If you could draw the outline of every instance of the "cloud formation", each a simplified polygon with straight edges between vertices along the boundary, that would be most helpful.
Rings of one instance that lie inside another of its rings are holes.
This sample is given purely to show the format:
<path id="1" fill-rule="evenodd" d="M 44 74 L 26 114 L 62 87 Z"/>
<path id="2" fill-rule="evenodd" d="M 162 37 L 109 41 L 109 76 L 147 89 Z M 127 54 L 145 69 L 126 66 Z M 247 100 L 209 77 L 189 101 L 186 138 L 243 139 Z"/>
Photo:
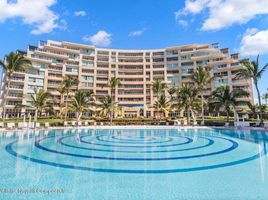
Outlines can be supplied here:
<path id="1" fill-rule="evenodd" d="M 129 33 L 130 38 L 131 37 L 135 37 L 140 36 L 147 30 L 146 28 L 142 28 L 142 29 L 135 31 Z"/>
<path id="2" fill-rule="evenodd" d="M 255 56 L 259 54 L 261 54 L 259 55 L 268 54 L 268 29 L 266 30 L 259 30 L 255 28 L 253 28 L 247 30 L 244 35 L 241 42 L 241 46 L 240 49 L 241 55 L 246 56 Z"/>
<path id="3" fill-rule="evenodd" d="M 111 44 L 112 40 L 112 34 L 109 33 L 105 31 L 101 30 L 102 31 L 98 31 L 95 35 L 89 36 L 85 36 L 83 39 L 84 41 L 89 42 L 96 46 L 104 47 L 108 47 Z"/>
<path id="4" fill-rule="evenodd" d="M 245 24 L 256 16 L 261 15 L 268 14 L 268 0 L 185 0 L 185 7 L 181 10 L 177 11 L 175 14 L 177 21 L 181 19 L 180 17 L 186 16 L 190 14 L 194 15 L 202 13 L 204 11 L 208 11 L 208 16 L 204 21 L 201 29 L 205 31 L 215 30 L 219 30 L 224 28 L 229 27 L 235 24 Z"/>
<path id="5" fill-rule="evenodd" d="M 82 17 L 86 16 L 86 12 L 82 10 L 80 11 L 75 11 L 74 14 L 75 16 Z"/>
<path id="6" fill-rule="evenodd" d="M 52 6 L 57 3 L 57 0 L 20 0 L 14 1 L 0 0 L 0 22 L 4 22 L 9 19 L 20 18 L 21 18 L 23 23 L 34 27 L 32 31 L 31 30 L 31 34 L 36 34 L 36 35 L 40 34 L 49 33 L 53 31 L 54 29 L 59 28 L 58 19 L 59 21 L 59 16 L 54 12 L 51 9 Z"/>

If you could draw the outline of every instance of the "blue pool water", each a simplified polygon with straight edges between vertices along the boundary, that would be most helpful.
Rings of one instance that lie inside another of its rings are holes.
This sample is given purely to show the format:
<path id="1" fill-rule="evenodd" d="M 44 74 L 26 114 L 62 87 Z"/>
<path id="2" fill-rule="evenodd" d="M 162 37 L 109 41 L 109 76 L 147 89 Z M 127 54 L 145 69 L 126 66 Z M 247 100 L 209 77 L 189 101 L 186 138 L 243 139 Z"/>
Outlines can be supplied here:
<path id="1" fill-rule="evenodd" d="M 0 199 L 62 199 L 129 200 L 208 200 L 212 199 L 235 200 L 268 200 L 268 161 L 267 149 L 268 133 L 263 131 L 224 130 L 204 129 L 180 129 L 174 128 L 128 129 L 122 128 L 120 129 L 80 129 L 41 131 L 5 132 L 0 134 Z"/>

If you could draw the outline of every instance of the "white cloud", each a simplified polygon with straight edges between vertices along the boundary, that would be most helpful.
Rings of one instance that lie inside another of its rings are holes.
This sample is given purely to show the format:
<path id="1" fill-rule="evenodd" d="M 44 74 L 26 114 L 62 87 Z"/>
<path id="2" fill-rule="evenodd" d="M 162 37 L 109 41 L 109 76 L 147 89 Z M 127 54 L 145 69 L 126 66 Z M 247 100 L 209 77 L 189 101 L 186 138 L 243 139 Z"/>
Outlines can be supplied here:
<path id="1" fill-rule="evenodd" d="M 87 42 L 91 42 L 93 45 L 102 47 L 106 47 L 110 45 L 112 41 L 112 34 L 108 33 L 105 31 L 99 31 L 94 35 L 90 36 L 86 36 L 82 39 Z"/>
<path id="2" fill-rule="evenodd" d="M 76 11 L 74 12 L 75 16 L 83 17 L 86 16 L 86 12 L 82 10 L 80 11 Z"/>
<path id="3" fill-rule="evenodd" d="M 177 20 L 178 24 L 182 26 L 183 27 L 189 26 L 188 25 L 188 21 L 180 19 L 181 20 Z"/>
<path id="4" fill-rule="evenodd" d="M 29 25 L 31 25 L 35 28 L 30 32 L 33 34 L 38 34 L 49 33 L 60 26 L 57 23 L 59 17 L 56 13 L 51 10 L 51 6 L 52 6 L 57 3 L 57 0 L 20 0 L 14 1 L 0 0 L 0 22 L 4 22 L 9 19 L 20 18 L 21 18 L 23 23 Z"/>
<path id="5" fill-rule="evenodd" d="M 65 19 L 61 19 L 58 26 L 59 29 L 65 31 L 68 29 L 68 25 L 66 20 Z"/>
<path id="6" fill-rule="evenodd" d="M 268 14 L 268 0 L 186 0 L 184 9 L 179 11 L 175 13 L 176 19 L 179 20 L 180 16 L 184 16 L 190 14 L 195 14 L 193 15 L 199 14 L 203 11 L 208 10 L 209 14 L 207 19 L 203 23 L 202 30 L 217 30 L 229 27 L 235 24 L 245 24 L 256 16 L 261 15 Z"/>
<path id="7" fill-rule="evenodd" d="M 253 29 L 248 29 L 244 35 L 241 42 L 240 53 L 244 56 L 251 56 L 261 54 L 268 54 L 268 29 L 266 30 L 259 30 L 255 28 L 251 28 Z"/>
<path id="8" fill-rule="evenodd" d="M 142 28 L 142 29 L 135 31 L 129 33 L 129 36 L 132 37 L 141 36 L 147 29 L 146 28 Z"/>
<path id="9" fill-rule="evenodd" d="M 189 14 L 187 13 L 197 14 L 201 12 L 207 5 L 211 0 L 186 0 L 185 4 L 185 8 L 181 11 L 181 14 Z"/>

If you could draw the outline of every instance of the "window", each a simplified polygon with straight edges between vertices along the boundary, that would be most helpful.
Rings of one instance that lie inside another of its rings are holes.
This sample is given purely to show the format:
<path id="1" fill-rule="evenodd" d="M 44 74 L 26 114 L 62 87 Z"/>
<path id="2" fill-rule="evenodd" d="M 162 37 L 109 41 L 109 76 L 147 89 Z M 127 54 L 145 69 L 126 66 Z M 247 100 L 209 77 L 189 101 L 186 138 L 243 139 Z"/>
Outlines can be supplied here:
<path id="1" fill-rule="evenodd" d="M 69 58 L 74 59 L 79 59 L 80 56 L 75 54 L 69 54 Z"/>
<path id="2" fill-rule="evenodd" d="M 28 84 L 28 89 L 31 90 L 35 90 L 33 89 L 40 90 L 45 88 L 43 86 L 29 85 Z"/>
<path id="3" fill-rule="evenodd" d="M 80 52 L 83 54 L 95 54 L 95 50 L 89 49 L 82 49 Z"/>
<path id="4" fill-rule="evenodd" d="M 43 83 L 44 81 L 44 79 L 37 78 L 29 77 L 28 80 L 30 82 L 39 83 Z"/>
<path id="5" fill-rule="evenodd" d="M 93 83 L 83 82 L 82 81 L 80 85 L 83 87 L 93 87 Z"/>
<path id="6" fill-rule="evenodd" d="M 191 58 L 191 56 L 181 56 L 181 60 L 190 60 Z"/>
<path id="7" fill-rule="evenodd" d="M 215 86 L 224 85 L 228 84 L 228 79 L 219 79 L 214 81 Z"/>
<path id="8" fill-rule="evenodd" d="M 177 55 L 178 54 L 178 50 L 170 50 L 172 51 L 167 51 L 166 54 L 167 56 L 172 55 Z"/>
<path id="9" fill-rule="evenodd" d="M 186 62 L 181 64 L 183 68 L 184 67 L 190 67 L 194 65 L 194 63 L 192 62 Z"/>
<path id="10" fill-rule="evenodd" d="M 167 64 L 167 68 L 178 68 L 180 66 L 176 63 L 172 64 Z"/>
<path id="11" fill-rule="evenodd" d="M 94 67 L 94 63 L 85 61 L 82 61 L 82 66 L 93 67 Z"/>
<path id="12" fill-rule="evenodd" d="M 173 77 L 168 77 L 168 81 L 178 81 L 179 79 L 179 77 L 177 76 L 171 76 Z"/>
<path id="13" fill-rule="evenodd" d="M 92 76 L 82 76 L 82 78 L 81 76 L 82 80 L 86 80 L 86 81 L 90 80 L 94 80 L 94 77 Z"/>
<path id="14" fill-rule="evenodd" d="M 178 57 L 169 57 L 171 58 L 167 58 L 168 63 L 170 61 L 178 61 Z"/>
<path id="15" fill-rule="evenodd" d="M 78 72 L 78 68 L 74 67 L 76 68 L 70 67 L 66 67 L 66 72 Z"/>
<path id="16" fill-rule="evenodd" d="M 42 68 L 45 68 L 47 66 L 45 64 L 36 62 L 32 62 L 32 65 L 35 66 Z"/>

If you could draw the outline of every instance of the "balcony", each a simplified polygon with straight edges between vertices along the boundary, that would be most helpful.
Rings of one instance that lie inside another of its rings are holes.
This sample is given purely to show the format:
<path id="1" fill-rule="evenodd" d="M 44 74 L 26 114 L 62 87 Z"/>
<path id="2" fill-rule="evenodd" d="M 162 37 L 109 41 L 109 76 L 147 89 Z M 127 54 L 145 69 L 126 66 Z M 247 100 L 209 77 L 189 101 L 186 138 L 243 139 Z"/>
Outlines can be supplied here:
<path id="1" fill-rule="evenodd" d="M 7 98 L 22 98 L 23 96 L 23 94 L 21 93 L 9 93 L 7 96 Z"/>
<path id="2" fill-rule="evenodd" d="M 144 60 L 142 59 L 118 59 L 118 62 L 123 63 L 143 63 Z"/>
<path id="3" fill-rule="evenodd" d="M 136 83 L 133 85 L 131 85 L 127 84 L 129 85 L 124 84 L 126 85 L 122 84 L 120 87 L 119 85 L 119 89 L 133 89 L 131 90 L 135 89 L 139 89 L 137 90 L 143 89 L 143 85 L 138 85 Z"/>
<path id="4" fill-rule="evenodd" d="M 19 104 L 23 104 L 22 103 L 21 99 L 16 99 L 19 101 L 15 101 L 17 100 L 15 99 L 11 101 L 7 101 L 6 104 L 6 106 L 11 107 L 15 106 Z"/>
<path id="5" fill-rule="evenodd" d="M 43 49 L 39 49 L 35 51 L 35 54 L 47 56 L 50 56 L 57 57 L 57 58 L 65 60 L 69 58 L 68 55 L 65 54 L 61 52 L 59 52 L 48 50 Z"/>
<path id="6" fill-rule="evenodd" d="M 191 59 L 195 61 L 200 60 L 208 59 L 219 58 L 223 58 L 226 56 L 220 52 L 216 51 L 216 52 L 207 53 L 196 55 L 191 57 Z"/>
<path id="7" fill-rule="evenodd" d="M 143 71 L 143 66 L 119 66 L 119 71 L 121 71 L 126 72 L 126 71 L 130 72 L 131 71 L 133 73 L 137 73 L 137 71 Z M 136 72 L 133 72 L 134 71 Z"/>
<path id="8" fill-rule="evenodd" d="M 129 93 L 121 94 L 123 93 L 118 94 L 118 98 L 141 98 L 142 97 L 143 99 L 144 95 L 145 94 L 141 93 L 137 92 L 139 93 L 135 93 L 127 94 Z"/>
<path id="9" fill-rule="evenodd" d="M 143 57 L 143 53 L 142 52 L 140 53 L 133 53 L 135 52 L 131 53 L 127 53 L 119 52 L 118 55 L 118 57 L 135 57 L 133 58 L 139 57 Z"/>
<path id="10" fill-rule="evenodd" d="M 12 77 L 10 78 L 11 82 L 24 82 L 25 80 L 25 78 L 16 77 Z"/>
<path id="11" fill-rule="evenodd" d="M 24 86 L 18 85 L 10 85 L 9 89 L 10 88 L 12 90 L 23 90 L 24 88 Z"/>

